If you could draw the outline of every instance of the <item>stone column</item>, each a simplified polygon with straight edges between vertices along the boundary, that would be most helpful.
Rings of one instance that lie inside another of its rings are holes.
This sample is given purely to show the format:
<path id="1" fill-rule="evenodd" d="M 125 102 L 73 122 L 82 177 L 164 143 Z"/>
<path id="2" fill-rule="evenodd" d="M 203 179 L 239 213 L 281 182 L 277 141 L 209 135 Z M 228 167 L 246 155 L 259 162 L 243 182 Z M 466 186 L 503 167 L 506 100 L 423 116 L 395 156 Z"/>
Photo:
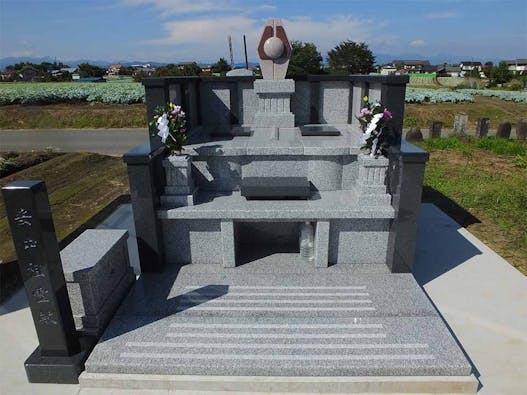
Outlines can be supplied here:
<path id="1" fill-rule="evenodd" d="M 290 78 L 285 80 L 256 80 L 254 83 L 254 90 L 258 97 L 258 110 L 256 114 L 254 123 L 256 127 L 279 127 L 292 128 L 295 124 L 295 119 L 294 115 L 290 110 L 291 97 L 295 90 L 295 82 Z"/>
<path id="2" fill-rule="evenodd" d="M 421 199 L 425 167 L 429 157 L 427 152 L 403 140 L 400 149 L 393 147 L 390 153 L 390 163 L 388 179 L 389 192 L 392 196 L 392 205 L 395 210 L 395 217 L 390 226 L 390 232 L 388 245 L 387 264 L 391 272 L 412 272 L 415 256 L 415 248 L 417 229 L 421 204 Z"/>
<path id="3" fill-rule="evenodd" d="M 490 122 L 489 118 L 480 118 L 477 120 L 476 133 L 476 137 L 481 138 L 486 137 L 488 134 Z"/>
<path id="4" fill-rule="evenodd" d="M 441 131 L 443 124 L 443 122 L 439 121 L 433 121 L 431 124 L 429 138 L 440 138 L 441 136 Z"/>
<path id="5" fill-rule="evenodd" d="M 455 115 L 454 125 L 454 129 L 453 133 L 456 135 L 464 135 L 467 129 L 468 120 L 468 116 L 466 113 L 462 112 Z"/>
<path id="6" fill-rule="evenodd" d="M 130 187 L 130 192 L 140 263 L 142 272 L 157 272 L 162 270 L 164 266 L 164 254 L 160 225 L 157 215 L 157 210 L 160 204 L 160 190 L 166 181 L 159 180 L 165 176 L 161 164 L 164 152 L 164 147 L 151 151 L 149 143 L 131 150 L 122 157 L 127 164 Z"/>
<path id="7" fill-rule="evenodd" d="M 527 121 L 521 120 L 517 122 L 516 127 L 516 138 L 519 140 L 526 140 L 527 138 Z"/>
<path id="8" fill-rule="evenodd" d="M 512 126 L 511 122 L 503 122 L 498 125 L 498 128 L 496 134 L 496 138 L 506 139 L 510 138 Z"/>
<path id="9" fill-rule="evenodd" d="M 41 181 L 16 181 L 2 188 L 5 206 L 18 259 L 19 267 L 24 284 L 39 343 L 38 347 L 25 362 L 26 374 L 30 382 L 51 383 L 77 383 L 79 374 L 84 370 L 84 363 L 88 355 L 87 349 L 94 345 L 82 347 L 77 334 L 67 290 L 45 184 Z"/>

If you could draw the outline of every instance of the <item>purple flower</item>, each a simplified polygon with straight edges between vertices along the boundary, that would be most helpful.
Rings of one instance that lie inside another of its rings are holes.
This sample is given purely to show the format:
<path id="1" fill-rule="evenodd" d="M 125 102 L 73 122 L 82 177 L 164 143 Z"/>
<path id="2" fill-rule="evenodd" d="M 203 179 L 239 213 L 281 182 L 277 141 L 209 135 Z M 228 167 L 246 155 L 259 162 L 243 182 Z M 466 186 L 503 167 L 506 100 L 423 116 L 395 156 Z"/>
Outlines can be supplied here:
<path id="1" fill-rule="evenodd" d="M 389 110 L 385 109 L 383 113 L 383 118 L 386 120 L 391 120 L 392 118 L 392 114 Z"/>

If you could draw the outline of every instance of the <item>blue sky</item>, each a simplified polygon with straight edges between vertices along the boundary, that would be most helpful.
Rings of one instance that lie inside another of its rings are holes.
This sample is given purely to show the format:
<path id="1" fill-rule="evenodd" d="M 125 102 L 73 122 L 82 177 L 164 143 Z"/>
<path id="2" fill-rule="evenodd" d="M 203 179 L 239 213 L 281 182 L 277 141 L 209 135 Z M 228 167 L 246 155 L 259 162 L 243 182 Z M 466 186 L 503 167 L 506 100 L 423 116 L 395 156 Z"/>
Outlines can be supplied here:
<path id="1" fill-rule="evenodd" d="M 480 59 L 510 59 L 527 57 L 527 0 L 388 0 L 365 1 L 345 0 L 270 0 L 266 1 L 238 0 L 34 0 L 0 0 L 0 57 L 23 56 L 39 57 L 50 56 L 62 60 L 73 59 L 154 61 L 173 62 L 190 60 L 215 61 L 221 56 L 228 58 L 227 35 L 232 34 L 236 62 L 243 61 L 242 35 L 246 33 L 250 60 L 256 60 L 255 48 L 266 18 L 279 17 L 283 19 L 290 39 L 314 42 L 324 57 L 329 49 L 345 39 L 366 42 L 376 54 L 406 55 L 417 54 L 427 57 L 446 55 L 461 60 Z"/>

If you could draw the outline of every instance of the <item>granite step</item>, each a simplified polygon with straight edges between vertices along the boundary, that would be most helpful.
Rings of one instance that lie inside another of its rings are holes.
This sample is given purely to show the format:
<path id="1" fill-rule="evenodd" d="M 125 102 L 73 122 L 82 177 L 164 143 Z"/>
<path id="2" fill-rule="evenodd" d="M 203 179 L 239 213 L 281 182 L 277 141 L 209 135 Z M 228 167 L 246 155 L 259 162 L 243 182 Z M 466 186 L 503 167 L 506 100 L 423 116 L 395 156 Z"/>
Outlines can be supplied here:
<path id="1" fill-rule="evenodd" d="M 122 374 L 249 376 L 469 376 L 472 368 L 447 328 L 411 275 L 373 273 L 355 274 L 351 268 L 338 268 L 297 272 L 297 268 L 281 267 L 279 272 L 272 267 L 256 272 L 246 269 L 226 270 L 219 267 L 189 265 L 158 275 L 146 275 L 129 294 L 86 363 L 87 373 Z"/>

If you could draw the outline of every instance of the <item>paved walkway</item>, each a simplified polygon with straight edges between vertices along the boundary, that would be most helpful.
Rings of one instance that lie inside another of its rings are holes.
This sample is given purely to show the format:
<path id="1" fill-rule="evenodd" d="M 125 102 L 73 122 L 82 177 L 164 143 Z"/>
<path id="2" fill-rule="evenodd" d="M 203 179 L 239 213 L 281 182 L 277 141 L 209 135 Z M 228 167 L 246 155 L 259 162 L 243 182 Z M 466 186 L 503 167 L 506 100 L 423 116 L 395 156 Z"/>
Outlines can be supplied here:
<path id="1" fill-rule="evenodd" d="M 0 131 L 0 151 L 19 151 L 42 150 L 49 148 L 59 151 L 70 152 L 94 152 L 102 154 L 120 156 L 135 147 L 144 143 L 148 138 L 148 133 L 146 128 L 136 128 L 134 129 L 68 129 L 46 130 L 4 130 Z"/>
<path id="2" fill-rule="evenodd" d="M 423 204 L 420 224 L 416 268 L 416 278 L 422 285 L 453 331 L 477 370 L 482 387 L 479 393 L 490 395 L 521 395 L 525 393 L 525 379 L 527 371 L 527 278 L 467 231 L 458 225 L 433 205 Z M 69 385 L 55 385 L 27 384 L 22 363 L 36 345 L 37 341 L 24 293 L 19 292 L 0 308 L 0 394 L 76 394 L 79 386 Z M 82 395 L 97 394 L 130 394 L 130 390 L 113 392 L 91 389 L 82 391 Z M 124 221 L 129 206 L 123 206 L 119 214 Z M 153 391 L 149 394 L 167 394 L 167 391 Z"/>

